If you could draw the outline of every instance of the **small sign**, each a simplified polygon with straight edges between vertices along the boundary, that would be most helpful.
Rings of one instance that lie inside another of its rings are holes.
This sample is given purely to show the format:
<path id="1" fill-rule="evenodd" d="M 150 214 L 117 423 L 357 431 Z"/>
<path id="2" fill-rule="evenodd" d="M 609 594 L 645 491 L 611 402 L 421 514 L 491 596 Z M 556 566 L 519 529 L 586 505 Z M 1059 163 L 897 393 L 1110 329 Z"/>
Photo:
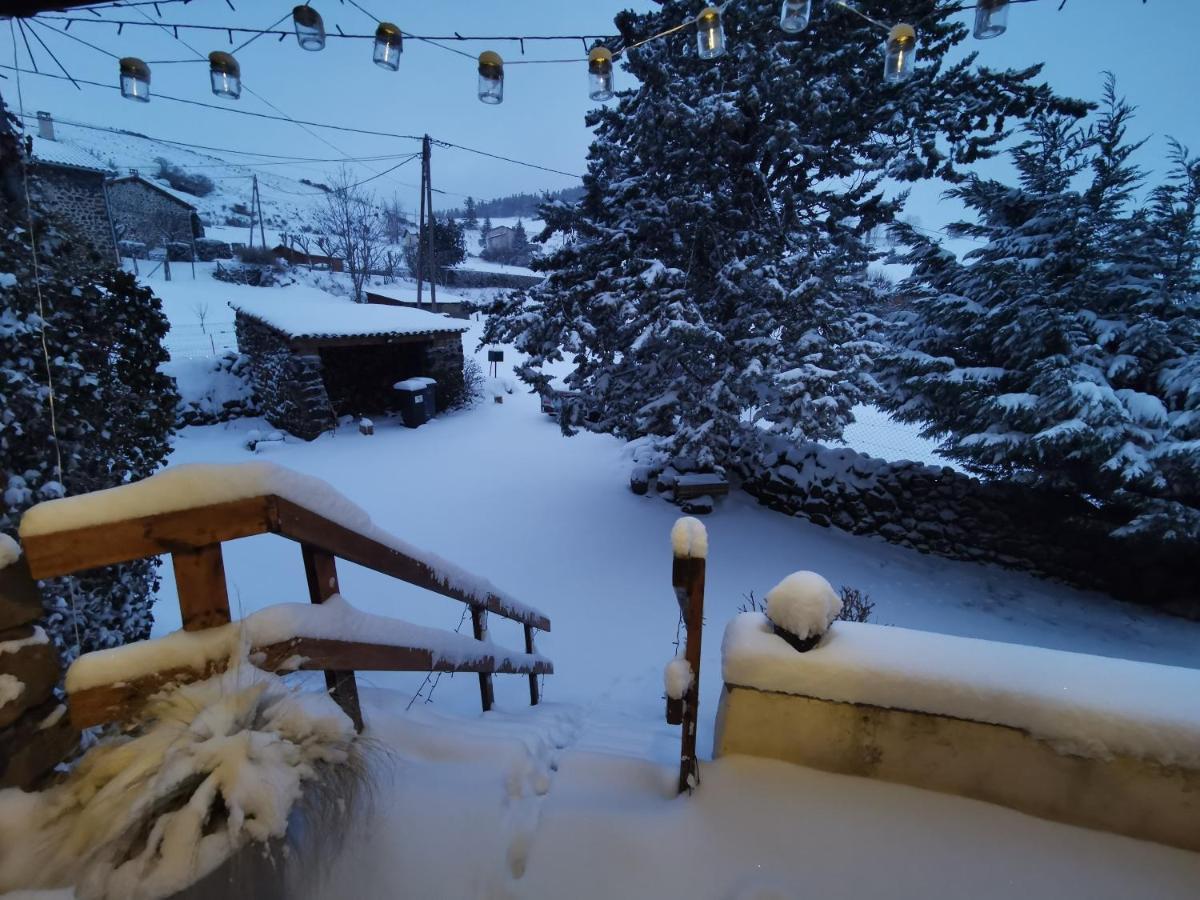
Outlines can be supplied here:
<path id="1" fill-rule="evenodd" d="M 492 363 L 503 362 L 504 360 L 504 352 L 501 350 L 488 350 L 488 361 Z"/>

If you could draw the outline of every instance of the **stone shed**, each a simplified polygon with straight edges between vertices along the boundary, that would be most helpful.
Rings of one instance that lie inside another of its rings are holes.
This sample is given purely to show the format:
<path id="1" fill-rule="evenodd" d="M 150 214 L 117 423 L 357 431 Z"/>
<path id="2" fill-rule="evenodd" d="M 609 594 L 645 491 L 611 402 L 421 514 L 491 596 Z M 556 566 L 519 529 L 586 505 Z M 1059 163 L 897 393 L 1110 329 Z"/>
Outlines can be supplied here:
<path id="1" fill-rule="evenodd" d="M 398 409 L 400 396 L 392 385 L 407 378 L 427 376 L 437 380 L 437 409 L 444 409 L 458 401 L 462 396 L 464 355 L 461 335 L 468 327 L 447 317 L 422 310 L 351 302 L 334 298 L 302 300 L 282 296 L 232 302 L 239 350 L 248 358 L 250 376 L 264 416 L 272 424 L 309 441 L 335 426 L 338 416 L 381 415 Z"/>
<path id="2" fill-rule="evenodd" d="M 52 124 L 48 117 L 41 121 L 41 131 L 36 138 L 29 138 L 28 153 L 30 172 L 35 189 L 48 209 L 77 232 L 99 256 L 106 260 L 119 263 L 116 241 L 106 188 L 107 169 L 101 161 L 86 151 L 46 136 L 54 134 Z"/>
<path id="3" fill-rule="evenodd" d="M 204 237 L 204 231 L 196 208 L 181 195 L 138 174 L 132 174 L 110 180 L 108 184 L 109 201 L 114 225 L 119 240 L 140 242 L 151 248 L 163 247 L 170 243 L 191 243 L 194 239 Z"/>

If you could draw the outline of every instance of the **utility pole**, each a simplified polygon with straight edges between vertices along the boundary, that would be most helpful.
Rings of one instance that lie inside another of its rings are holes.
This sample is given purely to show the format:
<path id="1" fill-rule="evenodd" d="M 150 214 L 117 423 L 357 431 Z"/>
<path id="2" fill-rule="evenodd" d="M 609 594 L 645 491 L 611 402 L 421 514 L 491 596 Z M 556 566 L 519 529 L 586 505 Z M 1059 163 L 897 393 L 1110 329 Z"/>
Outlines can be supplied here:
<path id="1" fill-rule="evenodd" d="M 417 242 L 417 304 L 419 308 L 422 304 L 423 284 L 425 268 L 425 245 L 422 239 L 424 235 L 426 212 L 426 193 L 425 186 L 427 175 L 430 151 L 429 138 L 426 134 L 422 143 L 422 154 L 421 177 Z"/>
<path id="2" fill-rule="evenodd" d="M 431 138 L 427 133 L 422 140 L 422 166 L 418 231 L 417 303 L 419 308 L 422 302 L 424 276 L 427 264 L 430 271 L 429 285 L 432 311 L 437 312 L 436 289 L 436 260 L 433 229 L 434 221 L 430 165 L 431 153 Z"/>
<path id="3" fill-rule="evenodd" d="M 261 204 L 261 198 L 256 173 L 252 178 L 252 194 L 250 208 L 249 247 L 254 248 L 254 233 L 256 217 L 258 224 L 262 249 L 266 249 L 265 233 L 263 225 L 263 216 Z"/>

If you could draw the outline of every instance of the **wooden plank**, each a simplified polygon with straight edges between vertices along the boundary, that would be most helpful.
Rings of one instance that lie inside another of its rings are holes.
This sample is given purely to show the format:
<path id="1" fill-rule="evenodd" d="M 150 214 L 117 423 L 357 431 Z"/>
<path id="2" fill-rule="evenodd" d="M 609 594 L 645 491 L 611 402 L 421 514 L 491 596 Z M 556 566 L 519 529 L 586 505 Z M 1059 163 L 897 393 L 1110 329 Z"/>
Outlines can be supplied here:
<path id="1" fill-rule="evenodd" d="M 171 554 L 183 627 L 187 631 L 198 631 L 228 624 L 231 619 L 221 546 L 218 542 L 196 549 L 179 550 Z"/>
<path id="2" fill-rule="evenodd" d="M 696 756 L 696 737 L 698 713 L 698 689 L 700 677 L 701 646 L 706 562 L 704 558 L 683 558 L 676 556 L 673 561 L 672 581 L 683 612 L 686 631 L 685 657 L 691 669 L 693 682 L 683 698 L 680 770 L 678 788 L 680 793 L 691 790 L 699 781 L 699 771 Z"/>
<path id="3" fill-rule="evenodd" d="M 532 673 L 529 677 L 530 701 L 532 705 L 537 705 L 540 701 L 540 693 L 537 676 Z M 534 653 L 533 630 L 530 625 L 526 624 L 523 627 L 524 631 L 525 649 L 526 653 L 531 655 Z"/>
<path id="4" fill-rule="evenodd" d="M 490 674 L 480 671 L 479 680 L 482 710 L 486 712 L 491 710 L 494 705 L 494 692 Z M 486 611 L 482 610 L 477 607 L 471 607 L 471 619 L 474 638 L 479 641 L 483 641 L 486 637 Z"/>
<path id="5" fill-rule="evenodd" d="M 480 599 L 450 584 L 432 567 L 384 544 L 338 524 L 283 498 L 272 497 L 271 530 L 297 541 L 319 548 L 337 557 L 358 564 L 469 605 L 474 609 L 482 609 L 527 624 L 544 631 L 550 631 L 550 619 L 536 613 L 508 612 L 499 597 L 490 594 Z"/>
<path id="6" fill-rule="evenodd" d="M 328 553 L 303 543 L 301 549 L 311 602 L 318 605 L 339 592 L 335 558 Z M 324 673 L 327 689 L 333 698 L 352 720 L 358 733 L 363 731 L 363 719 L 353 670 L 326 670 Z"/>
<path id="7" fill-rule="evenodd" d="M 553 665 L 548 661 L 538 661 L 529 666 L 515 666 L 510 659 L 485 656 L 464 664 L 456 664 L 437 657 L 428 649 L 300 637 L 253 649 L 250 658 L 256 666 L 265 670 L 283 673 L 296 670 L 295 660 L 300 659 L 299 670 L 346 671 L 400 671 L 489 672 L 499 674 L 553 674 Z M 224 670 L 228 660 L 212 661 L 203 671 L 180 666 L 140 678 L 98 686 L 70 693 L 69 700 L 71 721 L 78 729 L 132 718 L 149 698 L 166 688 L 207 678 Z"/>
<path id="8" fill-rule="evenodd" d="M 204 506 L 22 538 L 22 545 L 33 578 L 42 579 L 65 575 L 103 566 L 187 550 L 270 531 L 268 513 L 269 497 L 255 497 Z"/>

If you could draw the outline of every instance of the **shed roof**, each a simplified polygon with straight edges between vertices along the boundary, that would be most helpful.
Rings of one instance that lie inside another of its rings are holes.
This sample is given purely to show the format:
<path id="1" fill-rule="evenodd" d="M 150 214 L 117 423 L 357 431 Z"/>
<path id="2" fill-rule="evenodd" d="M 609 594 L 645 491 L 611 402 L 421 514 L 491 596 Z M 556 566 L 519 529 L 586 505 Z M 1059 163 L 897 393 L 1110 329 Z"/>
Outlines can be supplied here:
<path id="1" fill-rule="evenodd" d="M 333 298 L 328 300 L 302 299 L 279 296 L 230 301 L 230 307 L 296 340 L 371 338 L 465 332 L 469 326 L 441 315 L 414 308 L 357 303 Z"/>
<path id="2" fill-rule="evenodd" d="M 32 141 L 31 155 L 33 163 L 59 166 L 102 173 L 108 171 L 107 166 L 90 152 L 70 144 L 55 140 L 49 140 L 36 136 Z"/>
<path id="3" fill-rule="evenodd" d="M 110 183 L 119 183 L 128 182 L 141 184 L 164 195 L 170 199 L 195 212 L 196 207 L 182 194 L 166 186 L 151 180 L 139 174 L 130 174 L 110 179 Z"/>

